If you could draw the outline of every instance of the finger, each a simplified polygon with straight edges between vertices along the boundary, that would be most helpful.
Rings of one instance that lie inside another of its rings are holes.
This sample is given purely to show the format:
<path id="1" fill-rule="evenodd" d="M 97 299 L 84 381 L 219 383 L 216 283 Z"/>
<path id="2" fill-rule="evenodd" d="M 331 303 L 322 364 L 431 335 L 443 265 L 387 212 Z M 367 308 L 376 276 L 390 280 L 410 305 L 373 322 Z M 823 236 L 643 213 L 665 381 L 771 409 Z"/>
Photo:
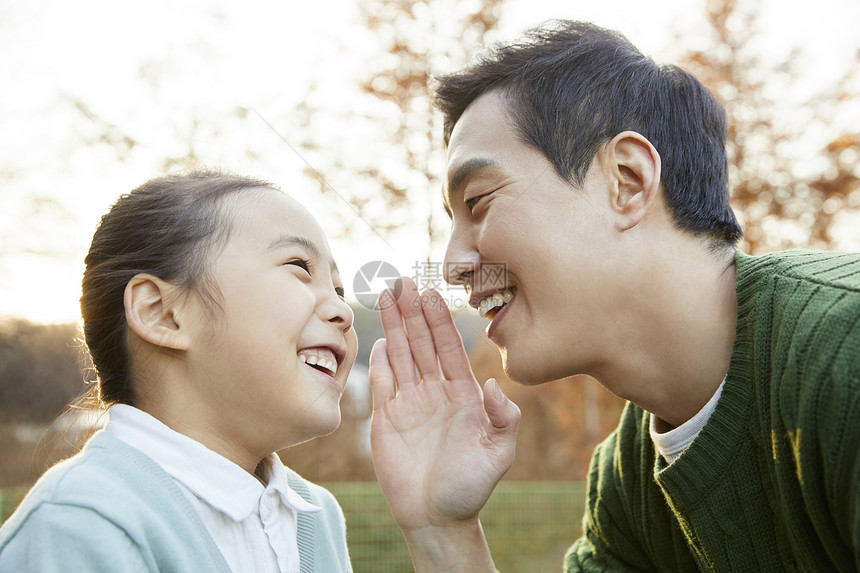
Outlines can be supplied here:
<path id="1" fill-rule="evenodd" d="M 418 380 L 406 330 L 405 329 L 399 307 L 394 293 L 387 288 L 380 295 L 380 317 L 386 339 L 386 349 L 389 364 L 400 389 L 417 384 Z M 386 304 L 382 301 L 393 301 Z"/>
<path id="2" fill-rule="evenodd" d="M 521 415 L 519 408 L 505 396 L 496 380 L 490 377 L 484 385 L 484 408 L 491 422 L 488 432 L 492 440 L 499 446 L 510 446 L 512 456 L 515 445 L 517 430 Z"/>
<path id="3" fill-rule="evenodd" d="M 434 342 L 435 351 L 443 373 L 446 378 L 450 380 L 462 378 L 473 378 L 471 366 L 461 338 L 449 309 L 441 295 L 436 290 L 426 291 L 423 301 L 422 309 L 426 322 L 429 326 Z"/>
<path id="4" fill-rule="evenodd" d="M 413 358 L 422 379 L 439 377 L 440 372 L 436 349 L 432 334 L 422 309 L 422 299 L 414 282 L 409 277 L 403 277 L 402 281 L 403 287 L 401 295 L 398 301 L 398 306 L 403 317 L 411 351 Z"/>
<path id="5" fill-rule="evenodd" d="M 375 410 L 383 404 L 393 399 L 396 394 L 396 381 L 394 373 L 389 363 L 388 354 L 386 350 L 386 341 L 383 337 L 375 342 L 370 354 L 369 367 L 369 378 L 373 399 L 373 409 Z"/>

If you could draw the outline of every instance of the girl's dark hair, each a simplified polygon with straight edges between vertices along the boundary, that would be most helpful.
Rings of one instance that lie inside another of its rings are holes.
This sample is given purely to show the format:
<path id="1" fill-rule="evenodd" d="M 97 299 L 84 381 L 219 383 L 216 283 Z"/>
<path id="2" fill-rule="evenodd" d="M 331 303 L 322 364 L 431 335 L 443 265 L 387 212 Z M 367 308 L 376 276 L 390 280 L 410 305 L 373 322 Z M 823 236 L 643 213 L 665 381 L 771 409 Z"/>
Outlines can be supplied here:
<path id="1" fill-rule="evenodd" d="M 90 249 L 85 259 L 81 303 L 84 339 L 98 378 L 89 400 L 105 408 L 117 403 L 134 405 L 135 393 L 129 374 L 129 355 L 127 343 L 127 325 L 124 307 L 124 292 L 127 284 L 137 274 L 148 273 L 202 295 L 204 299 L 216 305 L 217 287 L 207 276 L 215 245 L 226 237 L 230 224 L 221 206 L 221 199 L 234 192 L 256 188 L 278 189 L 272 183 L 214 170 L 196 170 L 151 179 L 129 193 L 122 195 L 102 218 L 94 234 Z"/>
<path id="2" fill-rule="evenodd" d="M 696 78 L 678 66 L 661 66 L 645 56 L 621 34 L 589 23 L 558 20 L 527 32 L 521 40 L 494 48 L 475 63 L 460 72 L 437 79 L 434 102 L 444 115 L 444 137 L 447 145 L 455 125 L 472 101 L 489 92 L 498 91 L 505 95 L 510 115 L 522 141 L 542 152 L 553 164 L 558 174 L 572 184 L 580 185 L 598 148 L 626 129 L 638 132 L 650 140 L 662 158 L 662 184 L 676 225 L 694 235 L 707 237 L 716 245 L 734 245 L 743 235 L 729 204 L 727 159 L 725 154 L 726 118 L 723 108 Z"/>

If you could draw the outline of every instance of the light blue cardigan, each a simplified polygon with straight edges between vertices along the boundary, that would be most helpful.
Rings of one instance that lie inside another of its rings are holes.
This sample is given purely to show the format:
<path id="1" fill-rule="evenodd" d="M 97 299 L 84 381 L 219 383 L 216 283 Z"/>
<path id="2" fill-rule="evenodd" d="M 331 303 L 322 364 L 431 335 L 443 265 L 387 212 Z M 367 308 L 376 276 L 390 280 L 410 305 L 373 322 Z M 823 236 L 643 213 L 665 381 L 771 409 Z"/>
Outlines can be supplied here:
<path id="1" fill-rule="evenodd" d="M 78 455 L 58 464 L 45 473 L 0 530 L 0 572 L 120 571 L 126 572 L 151 571 L 231 573 L 227 563 L 193 507 L 168 474 L 148 456 L 105 432 L 97 432 Z M 324 508 L 318 513 L 299 513 L 297 537 L 302 573 L 351 571 L 347 547 L 344 517 L 334 497 L 325 489 L 307 481 L 288 469 L 288 484 L 307 501 Z"/>

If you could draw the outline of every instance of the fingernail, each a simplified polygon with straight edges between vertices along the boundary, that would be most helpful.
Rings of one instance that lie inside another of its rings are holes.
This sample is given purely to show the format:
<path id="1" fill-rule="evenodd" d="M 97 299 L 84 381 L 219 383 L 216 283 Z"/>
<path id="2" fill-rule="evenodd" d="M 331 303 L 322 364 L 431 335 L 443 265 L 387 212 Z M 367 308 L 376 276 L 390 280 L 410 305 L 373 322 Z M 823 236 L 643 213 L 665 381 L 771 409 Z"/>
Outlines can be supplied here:
<path id="1" fill-rule="evenodd" d="M 493 391 L 494 397 L 499 403 L 503 403 L 507 399 L 501 389 L 499 384 L 496 379 L 492 378 L 492 383 L 494 387 Z"/>

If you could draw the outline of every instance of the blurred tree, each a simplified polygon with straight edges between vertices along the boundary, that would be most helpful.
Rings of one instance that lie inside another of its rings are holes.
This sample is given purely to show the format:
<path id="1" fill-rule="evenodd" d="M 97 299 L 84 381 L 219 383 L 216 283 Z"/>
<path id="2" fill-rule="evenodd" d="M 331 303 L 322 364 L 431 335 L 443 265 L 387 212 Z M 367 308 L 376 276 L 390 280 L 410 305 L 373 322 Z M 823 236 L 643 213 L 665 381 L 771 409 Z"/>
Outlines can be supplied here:
<path id="1" fill-rule="evenodd" d="M 0 324 L 0 419 L 21 421 L 47 424 L 60 414 L 66 405 L 85 389 L 84 377 L 81 372 L 87 364 L 77 339 L 79 332 L 74 324 L 45 325 L 35 324 L 20 320 Z"/>
<path id="2" fill-rule="evenodd" d="M 359 87 L 365 99 L 342 108 L 334 140 L 327 140 L 321 125 L 330 119 L 328 110 L 312 103 L 319 100 L 320 85 L 312 87 L 300 110 L 305 118 L 307 138 L 301 145 L 314 158 L 309 163 L 320 170 L 306 170 L 319 181 L 323 192 L 340 190 L 370 226 L 383 235 L 406 225 L 424 224 L 430 246 L 443 240 L 440 201 L 444 155 L 439 117 L 432 110 L 429 87 L 433 73 L 447 73 L 463 66 L 498 23 L 502 0 L 475 0 L 470 2 L 405 0 L 388 1 L 361 0 L 358 5 L 368 44 L 376 44 L 375 52 L 366 63 L 368 72 L 359 79 Z M 379 134 L 374 140 L 350 141 L 350 133 Z M 368 149 L 370 141 L 379 146 Z"/>
<path id="3" fill-rule="evenodd" d="M 680 61 L 725 103 L 728 119 L 727 147 L 734 207 L 740 218 L 749 252 L 758 253 L 788 248 L 833 248 L 835 225 L 848 216 L 857 216 L 860 208 L 860 111 L 860 48 L 854 55 L 853 62 L 834 85 L 823 85 L 811 96 L 800 96 L 800 101 L 789 101 L 787 94 L 795 93 L 809 69 L 802 69 L 803 59 L 799 47 L 775 62 L 765 58 L 760 31 L 763 16 L 760 2 L 746 0 L 709 0 L 705 8 L 709 34 L 700 48 L 689 50 Z"/>
<path id="4" fill-rule="evenodd" d="M 84 372 L 90 372 L 90 365 L 78 340 L 79 330 L 75 324 L 36 324 L 21 320 L 0 322 L 0 488 L 31 483 L 46 469 L 58 460 L 71 454 L 79 447 L 77 429 L 61 423 L 48 430 L 49 426 L 86 387 Z"/>

